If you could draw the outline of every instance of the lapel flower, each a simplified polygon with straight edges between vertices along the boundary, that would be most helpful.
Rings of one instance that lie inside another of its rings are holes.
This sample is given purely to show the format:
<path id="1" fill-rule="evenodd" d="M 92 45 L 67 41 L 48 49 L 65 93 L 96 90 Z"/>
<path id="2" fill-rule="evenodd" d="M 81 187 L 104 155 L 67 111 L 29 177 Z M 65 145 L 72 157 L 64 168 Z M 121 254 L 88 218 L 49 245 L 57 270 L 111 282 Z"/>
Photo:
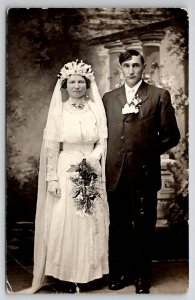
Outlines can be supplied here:
<path id="1" fill-rule="evenodd" d="M 130 103 L 126 103 L 125 105 L 122 109 L 122 114 L 127 114 L 136 113 L 134 114 L 138 113 L 142 102 L 142 100 L 139 96 L 135 95 Z"/>

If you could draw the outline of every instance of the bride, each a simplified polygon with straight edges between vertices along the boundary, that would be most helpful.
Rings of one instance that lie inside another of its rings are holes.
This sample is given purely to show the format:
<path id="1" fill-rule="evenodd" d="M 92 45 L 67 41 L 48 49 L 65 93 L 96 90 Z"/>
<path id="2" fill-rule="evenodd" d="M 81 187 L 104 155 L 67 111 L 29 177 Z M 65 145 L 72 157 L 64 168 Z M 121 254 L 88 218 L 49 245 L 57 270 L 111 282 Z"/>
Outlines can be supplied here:
<path id="1" fill-rule="evenodd" d="M 106 119 L 102 101 L 99 94 L 91 66 L 77 60 L 65 64 L 58 75 L 58 80 L 54 90 L 49 109 L 46 126 L 44 132 L 40 160 L 37 207 L 36 213 L 35 226 L 34 263 L 32 287 L 17 293 L 34 293 L 45 284 L 47 276 L 51 276 L 60 280 L 66 292 L 72 293 L 76 292 L 76 285 L 86 283 L 99 278 L 108 273 L 108 237 L 109 215 L 105 187 L 105 163 L 107 132 Z M 64 93 L 68 93 L 68 100 L 64 101 Z"/>

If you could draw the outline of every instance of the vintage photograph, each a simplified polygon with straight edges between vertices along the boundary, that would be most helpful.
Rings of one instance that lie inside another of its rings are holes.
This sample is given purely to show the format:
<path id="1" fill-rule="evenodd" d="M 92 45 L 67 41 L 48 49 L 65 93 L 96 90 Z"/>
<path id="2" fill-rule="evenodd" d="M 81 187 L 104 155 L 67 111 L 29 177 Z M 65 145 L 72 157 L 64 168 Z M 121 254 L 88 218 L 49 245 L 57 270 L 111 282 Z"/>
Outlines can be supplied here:
<path id="1" fill-rule="evenodd" d="M 187 294 L 189 279 L 189 188 L 189 145 L 188 98 L 189 90 L 188 35 L 189 29 L 188 10 L 181 8 L 11 8 L 7 11 L 6 28 L 6 227 L 6 293 L 11 294 L 142 294 Z"/>

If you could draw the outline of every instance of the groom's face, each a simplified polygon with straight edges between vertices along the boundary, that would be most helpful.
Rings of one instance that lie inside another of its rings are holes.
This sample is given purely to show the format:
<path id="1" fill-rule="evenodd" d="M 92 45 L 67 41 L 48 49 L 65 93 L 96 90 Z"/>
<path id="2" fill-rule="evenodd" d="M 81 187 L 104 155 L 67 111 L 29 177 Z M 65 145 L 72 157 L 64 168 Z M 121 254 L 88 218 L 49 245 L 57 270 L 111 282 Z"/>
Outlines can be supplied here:
<path id="1" fill-rule="evenodd" d="M 125 61 L 121 64 L 121 68 L 123 75 L 125 79 L 126 84 L 130 87 L 132 87 L 137 84 L 142 77 L 142 74 L 145 67 L 145 66 L 141 61 L 141 57 L 140 55 L 136 56 L 133 55 L 130 59 Z"/>

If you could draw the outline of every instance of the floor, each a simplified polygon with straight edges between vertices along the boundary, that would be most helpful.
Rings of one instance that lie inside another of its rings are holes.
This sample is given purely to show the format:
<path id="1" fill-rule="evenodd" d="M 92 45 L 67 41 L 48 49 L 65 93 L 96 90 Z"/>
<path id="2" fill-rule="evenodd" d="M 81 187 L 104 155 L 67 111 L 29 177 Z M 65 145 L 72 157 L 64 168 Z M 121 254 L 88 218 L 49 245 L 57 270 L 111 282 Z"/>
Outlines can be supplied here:
<path id="1" fill-rule="evenodd" d="M 153 261 L 152 283 L 151 294 L 177 294 L 186 293 L 188 289 L 188 265 L 187 261 Z M 7 267 L 7 293 L 14 292 L 27 288 L 31 285 L 32 275 L 32 266 L 23 266 L 16 263 Z M 92 290 L 87 293 L 98 294 L 134 294 L 135 290 L 134 286 L 130 286 L 123 289 L 119 291 L 113 291 L 109 290 L 106 284 L 107 281 L 105 279 L 105 285 L 101 289 L 97 290 Z M 58 294 L 62 292 L 58 290 L 52 284 L 37 292 L 40 294 Z"/>
<path id="2" fill-rule="evenodd" d="M 183 239 L 177 237 L 169 231 L 159 228 L 155 237 L 152 272 L 152 283 L 151 294 L 178 294 L 185 293 L 188 289 L 188 238 Z M 19 222 L 7 231 L 7 271 L 6 269 L 7 283 L 6 285 L 8 293 L 18 291 L 30 287 L 32 280 L 33 249 L 34 235 L 34 223 Z M 102 287 L 97 290 L 92 290 L 88 293 L 99 294 L 135 294 L 135 289 L 133 285 L 116 292 L 110 291 L 107 286 L 107 279 L 105 276 Z M 41 294 L 58 294 L 61 292 L 53 285 L 49 285 L 37 293 Z"/>

